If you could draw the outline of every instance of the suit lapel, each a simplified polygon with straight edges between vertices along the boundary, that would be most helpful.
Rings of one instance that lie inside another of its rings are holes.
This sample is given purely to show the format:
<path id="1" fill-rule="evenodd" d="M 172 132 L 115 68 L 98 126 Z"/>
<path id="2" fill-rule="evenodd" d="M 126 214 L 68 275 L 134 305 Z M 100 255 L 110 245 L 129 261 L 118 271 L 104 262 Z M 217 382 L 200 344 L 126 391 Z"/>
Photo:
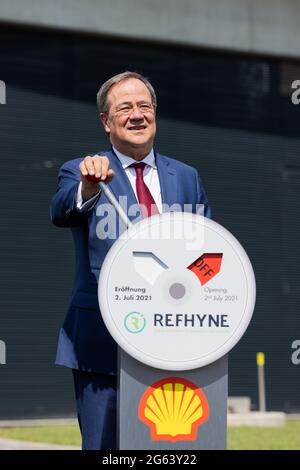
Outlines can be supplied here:
<path id="1" fill-rule="evenodd" d="M 177 196 L 177 189 L 178 179 L 176 171 L 170 167 L 170 162 L 160 154 L 156 153 L 156 163 L 158 171 L 159 178 L 161 190 L 161 194 L 163 207 L 163 212 L 168 211 L 167 207 L 164 207 L 164 205 L 170 206 L 175 203 L 178 203 Z"/>

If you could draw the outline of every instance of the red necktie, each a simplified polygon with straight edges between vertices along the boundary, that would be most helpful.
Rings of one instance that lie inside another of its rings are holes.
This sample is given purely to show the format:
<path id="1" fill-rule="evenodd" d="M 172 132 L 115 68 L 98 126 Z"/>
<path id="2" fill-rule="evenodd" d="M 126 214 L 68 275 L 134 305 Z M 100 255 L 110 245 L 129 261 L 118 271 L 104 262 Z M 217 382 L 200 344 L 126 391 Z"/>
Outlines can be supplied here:
<path id="1" fill-rule="evenodd" d="M 136 190 L 138 198 L 139 203 L 141 206 L 141 211 L 144 218 L 149 217 L 156 214 L 159 214 L 159 212 L 154 199 L 149 189 L 145 183 L 143 177 L 143 172 L 146 164 L 142 162 L 131 165 L 135 168 L 136 174 Z"/>

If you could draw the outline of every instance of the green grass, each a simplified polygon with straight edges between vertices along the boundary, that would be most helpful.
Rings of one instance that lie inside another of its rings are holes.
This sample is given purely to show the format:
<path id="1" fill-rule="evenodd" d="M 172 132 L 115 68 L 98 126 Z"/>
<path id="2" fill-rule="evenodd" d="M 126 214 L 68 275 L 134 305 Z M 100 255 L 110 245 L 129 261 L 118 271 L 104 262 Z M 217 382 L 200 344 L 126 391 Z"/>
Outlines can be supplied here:
<path id="1" fill-rule="evenodd" d="M 80 432 L 78 426 L 42 426 L 40 427 L 33 427 L 11 428 L 0 428 L 0 438 L 12 439 L 29 441 L 34 442 L 41 442 L 45 443 L 67 445 L 81 447 L 81 439 Z"/>
<path id="2" fill-rule="evenodd" d="M 287 423 L 284 427 L 272 428 L 260 428 L 250 427 L 230 428 L 228 434 L 228 448 L 234 450 L 293 450 L 300 449 L 300 421 L 293 421 Z"/>
<path id="3" fill-rule="evenodd" d="M 232 450 L 272 450 L 285 450 L 300 449 L 300 421 L 288 422 L 284 427 L 274 428 L 248 428 L 244 427 L 238 428 L 230 428 L 228 434 L 228 448 Z M 14 439 L 65 445 L 71 445 L 80 447 L 81 443 L 80 433 L 77 426 L 50 426 L 46 427 L 12 428 L 0 428 L 0 438 Z"/>

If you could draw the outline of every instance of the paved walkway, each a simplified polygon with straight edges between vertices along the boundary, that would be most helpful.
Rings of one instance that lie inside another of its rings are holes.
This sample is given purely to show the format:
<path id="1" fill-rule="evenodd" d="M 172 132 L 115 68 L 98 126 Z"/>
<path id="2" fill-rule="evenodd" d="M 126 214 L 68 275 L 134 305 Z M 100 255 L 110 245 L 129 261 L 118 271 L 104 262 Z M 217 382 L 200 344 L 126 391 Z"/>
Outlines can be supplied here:
<path id="1" fill-rule="evenodd" d="M 0 438 L 0 450 L 81 450 L 77 447 L 73 446 L 66 446 L 58 445 L 43 443 L 32 442 L 17 440 L 5 439 Z"/>

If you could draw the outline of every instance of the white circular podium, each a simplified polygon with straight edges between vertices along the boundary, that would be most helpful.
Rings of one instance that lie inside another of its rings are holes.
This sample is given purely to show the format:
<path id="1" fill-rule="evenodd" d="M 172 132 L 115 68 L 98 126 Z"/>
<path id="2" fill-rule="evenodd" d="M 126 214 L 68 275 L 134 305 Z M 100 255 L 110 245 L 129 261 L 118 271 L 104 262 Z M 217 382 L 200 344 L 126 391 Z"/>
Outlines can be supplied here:
<path id="1" fill-rule="evenodd" d="M 149 366 L 163 370 L 176 371 L 190 370 L 206 366 L 226 355 L 240 339 L 246 330 L 253 314 L 255 302 L 255 278 L 249 258 L 241 245 L 231 233 L 219 224 L 202 216 L 189 213 L 174 212 L 161 214 L 141 221 L 132 226 L 115 242 L 105 259 L 100 274 L 98 292 L 100 308 L 103 319 L 111 335 L 123 350 L 135 359 Z"/>

